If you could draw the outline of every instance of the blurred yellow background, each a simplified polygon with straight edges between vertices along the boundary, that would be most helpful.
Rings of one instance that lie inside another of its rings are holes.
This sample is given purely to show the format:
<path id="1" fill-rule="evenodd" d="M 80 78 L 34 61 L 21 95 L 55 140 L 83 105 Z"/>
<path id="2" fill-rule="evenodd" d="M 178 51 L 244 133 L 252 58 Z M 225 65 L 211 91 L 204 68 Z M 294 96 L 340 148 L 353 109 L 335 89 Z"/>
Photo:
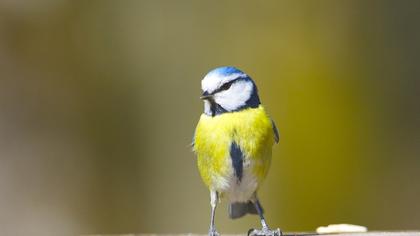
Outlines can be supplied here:
<path id="1" fill-rule="evenodd" d="M 148 1 L 66 0 L 1 0 L 0 9 L 0 234 L 5 235 L 71 235 L 83 233 L 207 233 L 210 213 L 208 191 L 199 177 L 194 156 L 189 147 L 194 129 L 203 108 L 200 99 L 200 80 L 209 70 L 222 65 L 233 65 L 248 73 L 257 83 L 262 101 L 276 122 L 281 135 L 280 144 L 274 147 L 272 168 L 260 194 L 269 225 L 288 231 L 312 231 L 319 225 L 344 222 L 364 225 L 374 230 L 420 229 L 420 57 L 420 1 Z M 225 204 L 217 210 L 216 225 L 221 233 L 243 233 L 259 224 L 257 216 L 248 216 L 237 221 L 228 220 Z"/>

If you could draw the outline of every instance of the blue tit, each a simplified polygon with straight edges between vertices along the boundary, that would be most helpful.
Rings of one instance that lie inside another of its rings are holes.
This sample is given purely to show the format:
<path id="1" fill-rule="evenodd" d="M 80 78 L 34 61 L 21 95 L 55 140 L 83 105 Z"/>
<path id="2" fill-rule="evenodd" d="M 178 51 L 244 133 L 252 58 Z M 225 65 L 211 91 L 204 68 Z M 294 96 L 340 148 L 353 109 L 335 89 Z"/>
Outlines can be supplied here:
<path id="1" fill-rule="evenodd" d="M 193 150 L 197 156 L 198 169 L 203 180 L 210 190 L 211 218 L 209 236 L 218 236 L 214 222 L 216 207 L 220 197 L 225 197 L 229 202 L 229 216 L 233 219 L 239 218 L 247 214 L 258 214 L 262 225 L 262 229 L 249 231 L 254 235 L 281 235 L 281 230 L 270 230 L 264 218 L 262 206 L 257 196 L 257 191 L 267 174 L 271 163 L 272 147 L 274 143 L 279 141 L 279 135 L 275 125 L 260 102 L 256 85 L 248 75 L 234 67 L 220 67 L 211 71 L 202 79 L 201 86 L 203 93 L 200 98 L 204 101 L 204 111 L 200 118 L 196 128 L 193 140 Z"/>

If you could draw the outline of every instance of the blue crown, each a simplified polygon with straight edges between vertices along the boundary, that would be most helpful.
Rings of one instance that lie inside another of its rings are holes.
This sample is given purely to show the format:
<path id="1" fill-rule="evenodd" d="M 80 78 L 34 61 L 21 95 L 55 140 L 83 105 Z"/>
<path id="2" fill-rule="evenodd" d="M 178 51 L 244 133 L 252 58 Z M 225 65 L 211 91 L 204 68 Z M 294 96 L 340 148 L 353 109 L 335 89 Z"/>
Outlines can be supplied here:
<path id="1" fill-rule="evenodd" d="M 238 69 L 234 67 L 230 66 L 226 66 L 224 67 L 219 67 L 210 71 L 208 74 L 216 74 L 222 76 L 226 76 L 237 73 L 245 74 L 245 73 Z"/>

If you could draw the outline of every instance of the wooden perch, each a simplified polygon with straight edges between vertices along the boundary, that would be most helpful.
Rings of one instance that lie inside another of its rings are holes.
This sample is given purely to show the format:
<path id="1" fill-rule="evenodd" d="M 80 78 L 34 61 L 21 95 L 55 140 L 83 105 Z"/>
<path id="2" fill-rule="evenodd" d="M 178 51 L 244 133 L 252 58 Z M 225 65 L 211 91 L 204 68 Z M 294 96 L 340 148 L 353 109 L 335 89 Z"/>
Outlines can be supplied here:
<path id="1" fill-rule="evenodd" d="M 347 233 L 331 234 L 327 234 L 305 233 L 283 233 L 283 236 L 314 236 L 318 235 L 325 236 L 323 235 L 330 236 L 420 236 L 420 231 L 394 231 L 396 232 L 390 231 L 379 232 L 371 231 L 373 232 L 359 233 Z M 95 235 L 83 235 L 86 236 L 207 236 L 207 234 L 97 234 Z M 220 234 L 223 236 L 246 236 L 246 234 Z"/>

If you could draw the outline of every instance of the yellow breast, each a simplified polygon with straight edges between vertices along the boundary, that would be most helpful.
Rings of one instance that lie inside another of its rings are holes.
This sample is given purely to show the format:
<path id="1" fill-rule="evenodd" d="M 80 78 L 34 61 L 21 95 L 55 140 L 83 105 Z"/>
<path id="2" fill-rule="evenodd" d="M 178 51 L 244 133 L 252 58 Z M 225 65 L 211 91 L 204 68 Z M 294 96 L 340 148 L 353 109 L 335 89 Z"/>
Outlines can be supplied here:
<path id="1" fill-rule="evenodd" d="M 236 112 L 226 113 L 213 117 L 203 114 L 200 119 L 196 129 L 195 137 L 194 150 L 198 158 L 198 167 L 203 180 L 209 188 L 214 188 L 222 181 L 232 175 L 232 166 L 230 158 L 230 146 L 232 142 L 238 144 L 244 156 L 244 162 L 249 163 L 250 170 L 256 178 L 258 182 L 261 182 L 267 174 L 271 159 L 271 150 L 274 140 L 274 135 L 271 120 L 266 113 L 263 107 L 259 106 L 258 108 L 251 108 Z"/>

